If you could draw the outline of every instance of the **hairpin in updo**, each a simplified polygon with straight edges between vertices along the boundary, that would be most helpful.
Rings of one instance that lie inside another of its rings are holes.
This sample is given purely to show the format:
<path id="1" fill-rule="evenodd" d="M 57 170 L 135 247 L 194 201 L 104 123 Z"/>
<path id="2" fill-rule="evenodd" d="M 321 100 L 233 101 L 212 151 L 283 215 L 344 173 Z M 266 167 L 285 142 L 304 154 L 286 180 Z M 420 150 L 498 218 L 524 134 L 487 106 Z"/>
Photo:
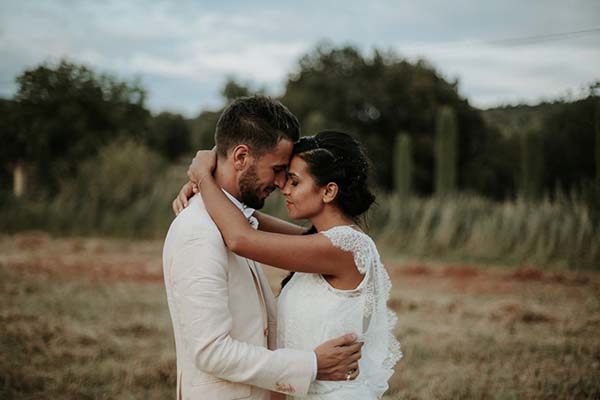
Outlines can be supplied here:
<path id="1" fill-rule="evenodd" d="M 319 149 L 320 147 L 320 145 L 318 139 L 317 140 L 316 136 L 309 136 L 305 137 L 306 141 L 311 145 L 309 147 L 313 149 Z"/>

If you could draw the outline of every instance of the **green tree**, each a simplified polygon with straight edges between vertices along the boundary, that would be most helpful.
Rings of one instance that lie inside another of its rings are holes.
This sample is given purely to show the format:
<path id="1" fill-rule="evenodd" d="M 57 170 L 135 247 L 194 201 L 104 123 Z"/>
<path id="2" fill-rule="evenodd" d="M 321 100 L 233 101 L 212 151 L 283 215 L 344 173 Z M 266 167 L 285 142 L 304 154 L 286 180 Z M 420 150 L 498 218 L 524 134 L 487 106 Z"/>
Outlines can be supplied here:
<path id="1" fill-rule="evenodd" d="M 5 188 L 5 193 L 0 193 L 3 195 L 8 193 L 11 187 L 9 182 L 14 183 L 14 176 L 19 173 L 19 168 L 24 168 L 25 154 L 28 152 L 26 138 L 19 126 L 20 121 L 17 117 L 18 113 L 18 105 L 15 101 L 11 100 L 0 99 L 0 142 L 4 144 L 0 148 L 0 183 L 0 188 Z M 24 169 L 20 170 L 24 173 Z"/>
<path id="2" fill-rule="evenodd" d="M 164 156 L 169 160 L 173 161 L 183 154 L 192 152 L 190 134 L 190 129 L 189 125 L 181 115 L 167 112 L 163 112 L 152 118 L 150 122 L 145 141 L 149 148 Z"/>
<path id="3" fill-rule="evenodd" d="M 247 87 L 239 83 L 232 78 L 228 78 L 222 90 L 221 91 L 221 95 L 225 98 L 228 103 L 239 97 L 250 96 L 250 89 Z"/>
<path id="4" fill-rule="evenodd" d="M 456 190 L 457 174 L 457 141 L 458 131 L 455 114 L 451 108 L 447 107 L 442 107 L 438 113 L 436 124 L 435 149 L 435 190 L 436 194 L 442 196 L 450 194 Z"/>
<path id="5" fill-rule="evenodd" d="M 600 99 L 596 103 L 595 126 L 595 152 L 596 174 L 596 185 L 598 190 L 600 190 Z"/>
<path id="6" fill-rule="evenodd" d="M 22 146 L 20 140 L 16 140 L 15 151 L 20 159 L 32 165 L 40 188 L 53 195 L 58 189 L 60 179 L 75 175 L 78 166 L 81 161 L 95 154 L 100 148 L 120 135 L 137 136 L 146 129 L 150 112 L 144 107 L 145 91 L 137 85 L 118 81 L 108 75 L 98 75 L 85 66 L 62 61 L 57 65 L 43 64 L 33 69 L 27 70 L 17 78 L 19 87 L 14 99 L 16 104 L 15 113 L 19 130 L 16 134 L 16 138 L 23 138 L 26 145 Z"/>
<path id="7" fill-rule="evenodd" d="M 257 94 L 264 94 L 265 90 L 264 88 L 260 88 L 256 89 L 252 88 L 249 84 L 243 84 L 238 82 L 233 78 L 229 77 L 226 82 L 221 91 L 221 94 L 228 104 L 229 103 L 239 97 L 243 97 L 252 95 Z"/>
<path id="8" fill-rule="evenodd" d="M 412 188 L 412 172 L 413 168 L 412 155 L 412 145 L 410 136 L 404 133 L 397 135 L 395 146 L 394 157 L 394 168 L 395 192 L 398 193 L 401 198 L 406 198 L 410 196 Z"/>
<path id="9" fill-rule="evenodd" d="M 527 200 L 536 200 L 540 198 L 542 191 L 543 169 L 543 155 L 542 138 L 540 133 L 536 131 L 530 131 L 520 136 L 521 142 L 521 168 L 520 191 L 521 195 Z"/>
<path id="10" fill-rule="evenodd" d="M 569 103 L 562 103 L 555 107 L 543 116 L 542 127 L 540 131 L 542 135 L 541 142 L 544 165 L 544 174 L 541 186 L 548 192 L 554 192 L 557 188 L 567 192 L 587 182 L 593 182 L 596 174 L 595 155 L 595 117 L 599 96 L 591 95 L 586 98 Z"/>
<path id="11" fill-rule="evenodd" d="M 299 117 L 303 127 L 312 125 L 315 113 L 321 116 L 318 126 L 342 129 L 354 135 L 365 145 L 374 162 L 376 179 L 381 187 L 392 190 L 394 186 L 393 150 L 397 132 L 410 132 L 413 145 L 414 169 L 414 188 L 417 193 L 430 194 L 433 189 L 433 139 L 435 128 L 435 112 L 442 104 L 454 108 L 461 130 L 458 145 L 459 187 L 475 190 L 488 190 L 478 185 L 497 175 L 490 170 L 496 166 L 486 161 L 486 154 L 481 153 L 496 133 L 487 130 L 479 112 L 471 107 L 458 93 L 457 82 L 447 82 L 425 61 L 411 63 L 390 52 L 374 51 L 371 57 L 365 57 L 354 47 L 348 46 L 337 48 L 324 43 L 300 59 L 297 71 L 289 76 L 282 102 Z"/>
<path id="12" fill-rule="evenodd" d="M 191 146 L 194 150 L 205 149 L 210 149 L 215 145 L 214 140 L 215 127 L 221 112 L 221 110 L 217 111 L 205 111 L 193 119 L 188 122 L 191 133 Z"/>

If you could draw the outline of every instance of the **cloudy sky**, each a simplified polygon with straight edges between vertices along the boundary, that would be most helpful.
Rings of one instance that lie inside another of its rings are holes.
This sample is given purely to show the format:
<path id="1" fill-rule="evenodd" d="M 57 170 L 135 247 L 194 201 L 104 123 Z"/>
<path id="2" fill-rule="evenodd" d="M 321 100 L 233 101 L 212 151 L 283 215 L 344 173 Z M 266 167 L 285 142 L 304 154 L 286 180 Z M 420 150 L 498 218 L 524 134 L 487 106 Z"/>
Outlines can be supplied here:
<path id="1" fill-rule="evenodd" d="M 281 94 L 288 74 L 294 71 L 300 57 L 313 49 L 320 40 L 327 40 L 337 46 L 352 44 L 369 56 L 374 48 L 393 51 L 412 61 L 424 57 L 447 79 L 459 79 L 459 90 L 473 105 L 484 108 L 496 105 L 578 95 L 591 83 L 600 79 L 600 0 L 446 0 L 296 1 L 108 0 L 0 0 L 0 97 L 11 97 L 16 90 L 15 77 L 28 68 L 63 58 L 88 65 L 98 72 L 110 73 L 124 80 L 139 79 L 148 92 L 148 104 L 153 111 L 169 110 L 193 116 L 203 109 L 222 106 L 220 90 L 229 76 L 256 88 L 264 86 L 272 96 Z"/>

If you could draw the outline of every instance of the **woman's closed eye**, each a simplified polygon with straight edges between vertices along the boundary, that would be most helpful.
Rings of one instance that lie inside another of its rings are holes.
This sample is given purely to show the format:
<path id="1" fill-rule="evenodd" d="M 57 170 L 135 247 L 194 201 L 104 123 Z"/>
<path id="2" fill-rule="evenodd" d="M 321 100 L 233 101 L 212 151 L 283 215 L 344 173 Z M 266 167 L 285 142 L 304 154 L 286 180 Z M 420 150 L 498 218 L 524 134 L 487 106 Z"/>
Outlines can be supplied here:
<path id="1" fill-rule="evenodd" d="M 286 184 L 290 184 L 292 186 L 297 186 L 298 184 L 299 183 L 295 174 L 288 173 L 287 178 Z"/>

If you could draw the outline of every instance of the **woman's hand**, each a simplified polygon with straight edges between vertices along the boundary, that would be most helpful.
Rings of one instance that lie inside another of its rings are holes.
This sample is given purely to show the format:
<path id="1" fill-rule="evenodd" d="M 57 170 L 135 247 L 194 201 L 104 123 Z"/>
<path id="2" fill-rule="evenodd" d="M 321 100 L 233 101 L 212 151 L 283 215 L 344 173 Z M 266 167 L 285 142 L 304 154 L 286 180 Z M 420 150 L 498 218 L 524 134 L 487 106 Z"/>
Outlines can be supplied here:
<path id="1" fill-rule="evenodd" d="M 190 180 L 191 181 L 199 186 L 205 178 L 211 176 L 216 167 L 216 152 L 213 148 L 212 150 L 201 150 L 197 152 L 188 169 L 187 174 Z"/>
<path id="2" fill-rule="evenodd" d="M 177 216 L 188 204 L 188 199 L 192 197 L 197 191 L 197 186 L 192 182 L 188 181 L 187 183 L 183 185 L 180 191 L 177 196 L 172 203 L 172 209 Z"/>
<path id="3" fill-rule="evenodd" d="M 187 174 L 191 181 L 189 181 L 183 185 L 180 191 L 172 203 L 172 208 L 176 216 L 188 205 L 188 199 L 192 197 L 194 194 L 200 192 L 196 182 L 200 182 L 208 174 L 212 174 L 212 173 L 216 167 L 216 152 L 214 149 L 207 151 L 198 151 L 188 169 Z"/>

